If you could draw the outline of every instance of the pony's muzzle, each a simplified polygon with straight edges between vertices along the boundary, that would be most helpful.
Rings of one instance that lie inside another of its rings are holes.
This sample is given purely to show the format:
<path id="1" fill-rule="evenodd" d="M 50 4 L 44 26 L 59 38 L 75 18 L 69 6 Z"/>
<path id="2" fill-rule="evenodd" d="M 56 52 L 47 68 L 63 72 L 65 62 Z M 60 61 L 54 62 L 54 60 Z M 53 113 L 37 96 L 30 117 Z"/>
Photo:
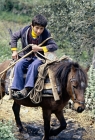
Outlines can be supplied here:
<path id="1" fill-rule="evenodd" d="M 78 113 L 82 113 L 84 111 L 85 107 L 85 105 L 81 105 L 77 103 L 74 103 L 74 108 Z"/>
<path id="2" fill-rule="evenodd" d="M 83 109 L 80 105 L 77 109 L 78 114 L 79 113 L 82 113 L 84 111 L 84 107 Z"/>

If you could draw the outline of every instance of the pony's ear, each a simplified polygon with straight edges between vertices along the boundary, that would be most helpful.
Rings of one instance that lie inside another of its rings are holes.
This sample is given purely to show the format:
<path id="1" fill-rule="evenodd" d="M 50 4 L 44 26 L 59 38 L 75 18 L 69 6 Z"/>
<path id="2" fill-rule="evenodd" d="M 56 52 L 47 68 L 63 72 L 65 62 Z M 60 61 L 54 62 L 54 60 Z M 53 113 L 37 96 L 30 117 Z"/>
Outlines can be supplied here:
<path id="1" fill-rule="evenodd" d="M 72 64 L 71 71 L 71 72 L 75 72 L 76 70 L 74 66 Z"/>
<path id="2" fill-rule="evenodd" d="M 90 65 L 89 65 L 84 69 L 87 73 L 89 71 L 90 67 Z"/>

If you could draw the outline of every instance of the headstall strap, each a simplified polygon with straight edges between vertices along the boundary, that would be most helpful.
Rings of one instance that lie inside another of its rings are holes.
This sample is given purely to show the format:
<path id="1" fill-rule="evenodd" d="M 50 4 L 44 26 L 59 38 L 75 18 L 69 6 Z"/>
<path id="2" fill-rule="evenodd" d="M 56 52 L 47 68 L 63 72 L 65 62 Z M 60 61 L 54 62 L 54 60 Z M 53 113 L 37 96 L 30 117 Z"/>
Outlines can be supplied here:
<path id="1" fill-rule="evenodd" d="M 72 84 L 71 82 L 72 91 L 72 92 L 74 96 L 74 102 L 76 99 L 76 94 L 75 96 L 74 86 L 73 88 Z M 71 78 L 70 81 L 70 82 L 76 81 L 76 79 L 75 78 Z"/>
<path id="2" fill-rule="evenodd" d="M 75 101 L 76 99 L 76 95 L 75 94 L 74 87 L 72 85 L 72 90 L 74 98 Z"/>
<path id="3" fill-rule="evenodd" d="M 75 78 L 71 78 L 70 81 L 71 82 L 76 81 L 76 79 Z"/>
<path id="4" fill-rule="evenodd" d="M 85 102 L 80 101 L 76 99 L 76 95 L 75 92 L 74 87 L 75 86 L 71 85 L 72 89 L 72 92 L 74 96 L 74 102 L 81 104 L 85 104 Z M 75 80 L 77 79 L 74 78 L 70 79 L 70 82 L 77 81 Z"/>

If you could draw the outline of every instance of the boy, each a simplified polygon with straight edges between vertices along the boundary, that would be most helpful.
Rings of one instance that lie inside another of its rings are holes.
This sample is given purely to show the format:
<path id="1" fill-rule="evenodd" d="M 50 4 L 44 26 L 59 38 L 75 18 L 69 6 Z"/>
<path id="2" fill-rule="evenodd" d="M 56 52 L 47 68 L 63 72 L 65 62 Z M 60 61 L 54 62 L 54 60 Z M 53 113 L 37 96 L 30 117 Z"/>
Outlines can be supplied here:
<path id="1" fill-rule="evenodd" d="M 51 36 L 49 32 L 46 28 L 47 22 L 46 18 L 43 15 L 39 14 L 32 19 L 32 24 L 28 26 L 25 27 L 12 35 L 11 42 L 12 57 L 13 59 L 17 59 L 19 58 L 17 57 L 21 57 L 26 54 L 27 54 L 32 48 L 33 52 L 38 52 L 38 51 L 42 54 L 44 54 L 44 52 L 52 52 L 56 50 L 57 50 L 58 47 L 53 39 L 49 39 L 42 47 L 37 46 L 46 39 Z M 28 56 L 29 57 L 24 58 L 15 65 L 14 73 L 14 77 L 13 82 L 11 88 L 13 91 L 17 91 L 13 94 L 14 98 L 22 98 L 26 97 L 28 93 L 34 86 L 35 82 L 37 78 L 38 72 L 38 68 L 42 63 L 42 61 L 37 58 L 34 53 L 33 53 Z M 18 56 L 17 49 L 17 42 L 21 37 L 22 48 L 24 48 L 29 44 L 34 44 L 31 49 L 31 47 L 30 47 L 26 50 L 19 54 L 19 56 Z M 26 78 L 24 81 L 23 76 L 23 75 L 27 70 Z"/>

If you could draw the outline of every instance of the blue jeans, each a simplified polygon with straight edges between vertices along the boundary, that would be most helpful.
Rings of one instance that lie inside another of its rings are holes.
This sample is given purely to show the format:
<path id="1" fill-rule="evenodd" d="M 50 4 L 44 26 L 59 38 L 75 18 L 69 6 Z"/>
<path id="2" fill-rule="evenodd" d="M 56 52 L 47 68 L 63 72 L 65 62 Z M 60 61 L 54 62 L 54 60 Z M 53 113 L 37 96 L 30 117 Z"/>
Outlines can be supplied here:
<path id="1" fill-rule="evenodd" d="M 42 63 L 42 61 L 35 57 L 34 57 L 30 60 L 25 59 L 25 58 L 20 61 L 15 65 L 14 72 L 14 76 L 12 84 L 11 89 L 20 90 L 21 90 L 25 87 L 32 87 L 30 88 L 34 87 L 35 82 L 37 78 L 38 72 L 38 68 Z M 26 72 L 26 78 L 23 78 L 23 76 Z"/>

